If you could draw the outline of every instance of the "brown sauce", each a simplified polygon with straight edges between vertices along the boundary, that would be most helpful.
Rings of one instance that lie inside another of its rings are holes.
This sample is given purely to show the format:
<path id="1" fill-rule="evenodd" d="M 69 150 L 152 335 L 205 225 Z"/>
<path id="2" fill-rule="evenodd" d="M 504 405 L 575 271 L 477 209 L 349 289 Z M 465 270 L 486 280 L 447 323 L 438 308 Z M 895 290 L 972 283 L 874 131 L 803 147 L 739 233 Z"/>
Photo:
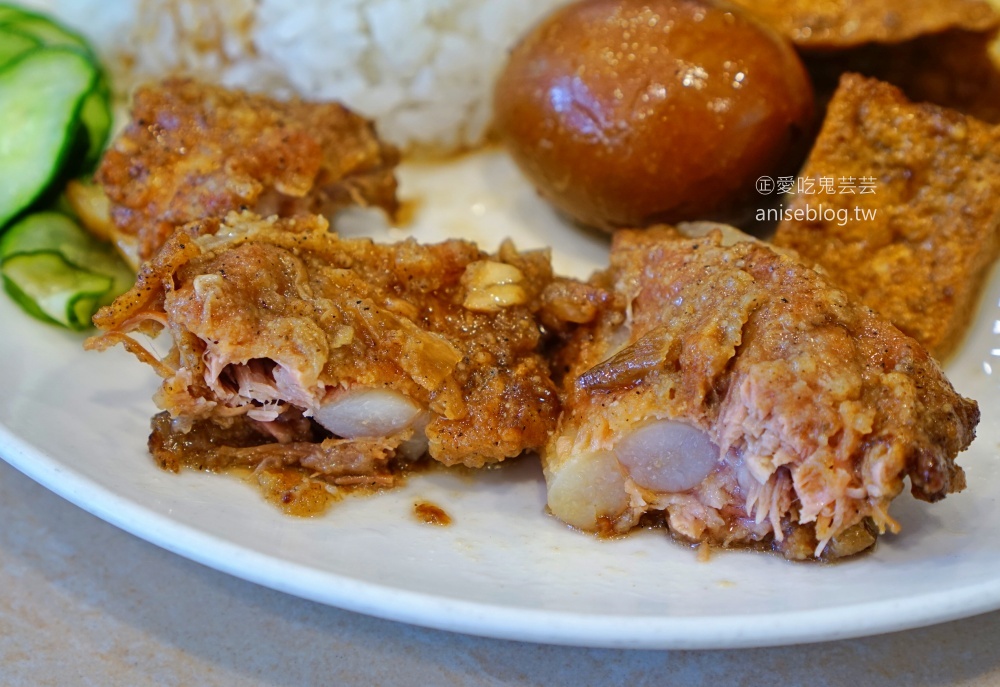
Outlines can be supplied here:
<path id="1" fill-rule="evenodd" d="M 412 225 L 423 202 L 421 198 L 408 198 L 406 199 L 401 199 L 392 222 L 392 226 L 396 228 L 406 228 Z"/>
<path id="2" fill-rule="evenodd" d="M 255 488 L 266 501 L 288 515 L 296 517 L 312 517 L 324 514 L 336 502 L 349 495 L 367 496 L 401 486 L 409 475 L 426 472 L 432 469 L 456 470 L 427 459 L 395 467 L 392 474 L 393 486 L 366 485 L 335 485 L 315 476 L 311 471 L 295 466 L 279 466 L 255 469 L 245 466 L 230 466 L 210 470 L 201 465 L 187 464 L 188 468 L 225 474 L 235 477 Z M 429 507 L 436 508 L 438 521 L 431 522 L 433 515 L 417 516 L 429 524 L 448 525 L 452 520 L 443 509 L 428 503 Z"/>
<path id="3" fill-rule="evenodd" d="M 451 517 L 441 508 L 435 504 L 425 501 L 419 501 L 414 504 L 413 511 L 418 520 L 425 524 L 440 526 L 449 526 L 452 522 Z"/>
<path id="4" fill-rule="evenodd" d="M 311 517 L 326 512 L 332 503 L 340 498 L 340 490 L 318 480 L 311 479 L 299 469 L 282 467 L 257 470 L 251 479 L 255 482 L 264 498 L 287 514 L 299 517 Z"/>
<path id="5" fill-rule="evenodd" d="M 279 467 L 255 470 L 245 467 L 234 467 L 226 468 L 220 471 L 236 477 L 257 489 L 265 500 L 286 514 L 297 517 L 310 517 L 324 514 L 331 505 L 342 497 L 342 490 L 319 480 L 312 479 L 306 471 L 293 467 Z"/>

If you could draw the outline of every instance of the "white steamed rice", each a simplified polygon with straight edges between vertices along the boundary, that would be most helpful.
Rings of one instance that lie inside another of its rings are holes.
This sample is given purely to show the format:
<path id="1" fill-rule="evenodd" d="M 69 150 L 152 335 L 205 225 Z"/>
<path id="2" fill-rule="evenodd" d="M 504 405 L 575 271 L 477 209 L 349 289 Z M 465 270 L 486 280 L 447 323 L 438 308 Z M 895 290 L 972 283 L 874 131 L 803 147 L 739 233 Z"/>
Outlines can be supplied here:
<path id="1" fill-rule="evenodd" d="M 480 144 L 490 122 L 492 85 L 511 45 L 536 21 L 564 0 L 26 0 L 27 4 L 49 12 L 89 38 L 111 70 L 117 91 L 124 93 L 137 84 L 177 71 L 281 97 L 295 93 L 309 99 L 336 99 L 377 121 L 381 135 L 405 148 L 448 152 Z"/>

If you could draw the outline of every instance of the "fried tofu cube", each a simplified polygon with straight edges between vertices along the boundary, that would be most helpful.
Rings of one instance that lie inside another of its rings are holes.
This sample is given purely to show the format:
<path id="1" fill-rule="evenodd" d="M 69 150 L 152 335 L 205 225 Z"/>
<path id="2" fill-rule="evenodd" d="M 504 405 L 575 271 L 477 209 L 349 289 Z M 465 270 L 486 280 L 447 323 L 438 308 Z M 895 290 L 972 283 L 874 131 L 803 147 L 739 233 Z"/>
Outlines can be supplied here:
<path id="1" fill-rule="evenodd" d="M 984 276 L 1000 250 L 1000 205 L 1000 129 L 948 109 L 909 102 L 896 87 L 876 80 L 846 73 L 831 102 L 820 135 L 801 174 L 799 191 L 785 211 L 773 240 L 776 246 L 793 249 L 807 260 L 823 267 L 836 284 L 860 297 L 863 302 L 928 348 L 939 359 L 946 357 L 960 341 L 975 307 Z"/>

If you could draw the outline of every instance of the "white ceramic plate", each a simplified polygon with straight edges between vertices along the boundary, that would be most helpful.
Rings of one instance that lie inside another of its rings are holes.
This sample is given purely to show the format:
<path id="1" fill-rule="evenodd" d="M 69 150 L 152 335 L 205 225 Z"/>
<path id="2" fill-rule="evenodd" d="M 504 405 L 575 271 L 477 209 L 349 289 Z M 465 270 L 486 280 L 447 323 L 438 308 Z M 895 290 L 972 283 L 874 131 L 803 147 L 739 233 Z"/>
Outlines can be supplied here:
<path id="1" fill-rule="evenodd" d="M 1000 362 L 1000 324 L 996 324 L 1000 275 L 993 276 L 973 330 L 948 372 L 960 391 L 980 401 L 984 417 L 975 445 L 960 458 L 968 473 L 969 490 L 932 506 L 902 496 L 892 510 L 904 532 L 883 538 L 874 554 L 838 565 L 792 564 L 773 556 L 743 552 L 719 553 L 706 562 L 658 532 L 643 532 L 621 540 L 602 541 L 569 530 L 544 513 L 544 486 L 536 459 L 470 477 L 441 471 L 415 477 L 402 490 L 366 498 L 346 498 L 321 518 L 301 520 L 282 515 L 240 480 L 202 473 L 167 474 L 154 467 L 144 448 L 157 378 L 120 349 L 102 354 L 82 352 L 82 338 L 28 319 L 5 297 L 0 297 L 0 453 L 8 462 L 82 508 L 144 539 L 228 573 L 299 596 L 369 614 L 432 627 L 503 638 L 593 646 L 678 648 L 755 646 L 825 640 L 902 629 L 1000 608 L 1000 473 L 997 460 L 999 388 L 990 366 Z M 393 239 L 410 233 L 425 241 L 465 235 L 492 250 L 503 236 L 513 236 L 521 248 L 552 245 L 558 270 L 584 275 L 606 260 L 607 241 L 563 224 L 535 196 L 501 153 L 485 153 L 438 168 L 407 166 L 403 171 L 403 194 L 416 200 L 418 220 L 409 231 L 392 230 Z M 414 501 L 426 498 L 444 508 L 454 521 L 448 528 L 420 524 L 412 515 Z"/>

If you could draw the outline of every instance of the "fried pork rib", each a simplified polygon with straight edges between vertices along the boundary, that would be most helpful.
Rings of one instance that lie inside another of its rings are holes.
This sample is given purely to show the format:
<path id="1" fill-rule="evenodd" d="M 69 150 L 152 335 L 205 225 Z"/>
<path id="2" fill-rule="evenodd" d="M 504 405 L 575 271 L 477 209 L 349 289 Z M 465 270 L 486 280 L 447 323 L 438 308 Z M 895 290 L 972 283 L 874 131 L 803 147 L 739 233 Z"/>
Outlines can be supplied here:
<path id="1" fill-rule="evenodd" d="M 139 260 L 149 259 L 178 225 L 249 208 L 262 215 L 312 213 L 328 216 L 349 205 L 379 207 L 392 214 L 397 208 L 394 168 L 398 161 L 398 151 L 379 140 L 371 123 L 337 103 L 284 102 L 186 79 L 175 78 L 136 90 L 130 123 L 106 153 L 96 177 L 111 201 L 111 216 L 118 233 L 118 244 L 134 242 Z"/>
<path id="2" fill-rule="evenodd" d="M 492 257 L 468 242 L 456 240 L 424 247 L 411 240 L 390 246 L 335 237 L 321 216 L 262 219 L 247 212 L 182 228 L 140 271 L 136 286 L 94 317 L 104 333 L 87 341 L 90 349 L 103 349 L 119 343 L 156 368 L 164 380 L 155 400 L 165 413 L 156 419 L 149 447 L 164 467 L 281 464 L 302 466 L 335 483 L 386 483 L 390 462 L 428 455 L 441 463 L 480 467 L 542 446 L 555 425 L 560 406 L 546 361 L 540 354 L 541 334 L 535 318 L 542 290 L 553 280 L 547 252 L 518 253 L 507 243 Z M 173 339 L 173 349 L 160 361 L 128 335 L 135 332 L 155 333 L 165 327 Z"/>
<path id="3" fill-rule="evenodd" d="M 642 232 L 622 231 L 614 239 L 610 269 L 591 282 L 614 295 L 591 325 L 579 328 L 562 351 L 564 411 L 558 429 L 542 455 L 551 513 L 577 528 L 608 533 L 628 531 L 648 512 L 663 515 L 675 537 L 725 546 L 770 545 L 792 558 L 849 556 L 874 544 L 875 531 L 899 529 L 887 511 L 891 500 L 901 492 L 908 475 L 914 496 L 932 502 L 964 487 L 964 475 L 953 459 L 971 443 L 980 414 L 976 403 L 958 396 L 928 353 L 917 343 L 792 258 L 753 241 L 723 246 L 719 232 L 693 240 L 663 227 Z"/>

